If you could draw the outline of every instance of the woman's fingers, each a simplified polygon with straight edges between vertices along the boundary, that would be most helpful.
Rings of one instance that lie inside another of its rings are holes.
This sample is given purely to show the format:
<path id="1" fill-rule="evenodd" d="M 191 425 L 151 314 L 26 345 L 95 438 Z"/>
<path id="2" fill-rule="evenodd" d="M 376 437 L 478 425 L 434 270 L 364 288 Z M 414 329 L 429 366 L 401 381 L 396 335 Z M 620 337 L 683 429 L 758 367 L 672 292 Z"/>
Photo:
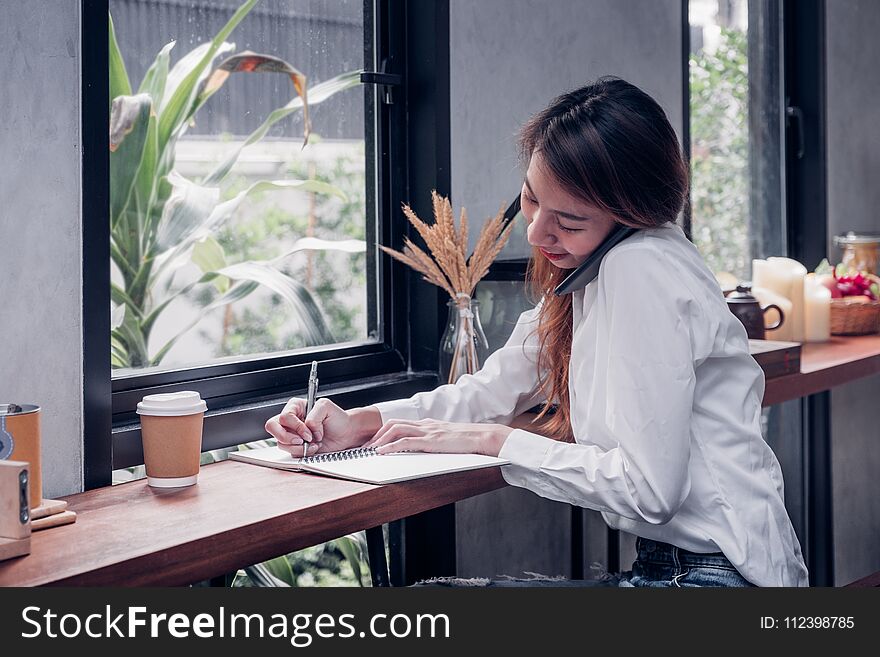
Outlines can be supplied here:
<path id="1" fill-rule="evenodd" d="M 394 430 L 397 428 L 406 426 L 414 429 L 422 424 L 422 420 L 405 420 L 391 419 L 384 423 L 381 427 L 367 444 L 374 443 L 378 441 L 383 440 L 387 433 Z"/>
<path id="2" fill-rule="evenodd" d="M 312 433 L 303 421 L 305 413 L 306 401 L 299 398 L 292 398 L 285 405 L 280 414 L 272 417 L 265 423 L 265 430 L 277 440 L 278 447 L 287 451 L 296 457 L 301 457 L 303 453 L 303 444 L 313 441 Z"/>
<path id="3" fill-rule="evenodd" d="M 331 415 L 337 412 L 345 412 L 327 398 L 322 398 L 316 401 L 312 410 L 305 419 L 305 425 L 310 430 L 315 442 L 322 442 L 324 435 L 324 423 Z"/>
<path id="4" fill-rule="evenodd" d="M 300 435 L 289 430 L 279 422 L 280 416 L 275 416 L 268 420 L 264 429 L 278 441 L 279 446 L 301 444 L 303 441 Z"/>
<path id="5" fill-rule="evenodd" d="M 283 413 L 278 416 L 279 422 L 287 431 L 297 434 L 302 439 L 308 442 L 313 441 L 313 436 L 311 431 L 304 421 L 292 412 Z"/>
<path id="6" fill-rule="evenodd" d="M 372 447 L 376 448 L 380 446 L 407 436 L 422 436 L 426 433 L 418 421 L 390 420 L 381 427 L 374 437 L 365 443 L 363 447 Z"/>
<path id="7" fill-rule="evenodd" d="M 279 441 L 277 446 L 281 449 L 289 453 L 293 458 L 302 458 L 308 455 L 312 455 L 317 452 L 319 446 L 299 440 L 298 442 L 287 444 L 283 444 Z"/>
<path id="8" fill-rule="evenodd" d="M 378 445 L 375 449 L 380 454 L 415 451 L 424 452 L 431 451 L 426 448 L 430 443 L 430 440 L 420 437 L 409 436 L 396 439 L 389 442 Z"/>
<path id="9" fill-rule="evenodd" d="M 304 420 L 307 404 L 307 400 L 300 398 L 291 398 L 285 405 L 280 414 L 291 414 Z"/>

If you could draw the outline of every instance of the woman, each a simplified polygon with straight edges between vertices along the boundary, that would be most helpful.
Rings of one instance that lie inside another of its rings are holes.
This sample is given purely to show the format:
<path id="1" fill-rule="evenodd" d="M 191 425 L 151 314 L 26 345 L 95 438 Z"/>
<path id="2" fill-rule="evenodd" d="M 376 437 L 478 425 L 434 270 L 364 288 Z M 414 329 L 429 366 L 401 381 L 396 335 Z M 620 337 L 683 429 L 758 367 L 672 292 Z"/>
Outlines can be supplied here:
<path id="1" fill-rule="evenodd" d="M 746 330 L 728 310 L 715 278 L 675 222 L 687 194 L 688 174 L 676 136 L 660 106 L 646 93 L 618 78 L 606 78 L 557 98 L 522 128 L 521 149 L 528 166 L 520 198 L 531 244 L 530 283 L 542 302 L 522 315 L 507 344 L 488 358 L 481 371 L 412 398 L 344 411 L 323 398 L 304 419 L 305 401 L 293 398 L 265 427 L 294 455 L 367 445 L 379 451 L 473 452 L 504 457 L 512 463 L 501 470 L 506 481 L 548 498 L 600 511 L 609 526 L 637 535 L 638 557 L 631 571 L 603 578 L 600 584 L 627 586 L 806 586 L 808 579 L 799 544 L 783 503 L 783 479 L 778 462 L 759 431 L 764 374 L 749 354 Z M 596 279 L 574 293 L 556 297 L 554 287 L 586 258 L 618 224 L 640 229 L 607 252 Z M 506 426 L 517 414 L 550 399 L 557 409 L 542 430 L 558 440 Z"/>

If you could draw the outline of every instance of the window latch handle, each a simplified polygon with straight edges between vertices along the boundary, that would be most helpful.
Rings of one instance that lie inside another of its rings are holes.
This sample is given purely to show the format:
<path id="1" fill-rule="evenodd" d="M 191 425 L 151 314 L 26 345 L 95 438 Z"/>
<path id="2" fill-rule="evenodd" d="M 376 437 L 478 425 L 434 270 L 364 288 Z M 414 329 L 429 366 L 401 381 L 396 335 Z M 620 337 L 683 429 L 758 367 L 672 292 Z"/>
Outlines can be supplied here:
<path id="1" fill-rule="evenodd" d="M 798 106 L 787 106 L 785 112 L 787 126 L 791 125 L 792 120 L 796 121 L 797 129 L 797 142 L 796 159 L 802 159 L 805 151 L 804 124 L 803 112 Z"/>
<path id="2" fill-rule="evenodd" d="M 395 74 L 369 71 L 365 71 L 360 74 L 361 75 L 360 82 L 367 84 L 374 84 L 392 86 L 399 86 L 401 83 L 401 75 Z"/>
<path id="3" fill-rule="evenodd" d="M 393 104 L 393 98 L 392 91 L 393 87 L 401 86 L 402 82 L 401 74 L 386 73 L 387 59 L 383 59 L 381 67 L 381 71 L 367 71 L 361 72 L 360 81 L 365 84 L 375 84 L 379 86 L 382 93 L 383 102 L 388 105 Z"/>

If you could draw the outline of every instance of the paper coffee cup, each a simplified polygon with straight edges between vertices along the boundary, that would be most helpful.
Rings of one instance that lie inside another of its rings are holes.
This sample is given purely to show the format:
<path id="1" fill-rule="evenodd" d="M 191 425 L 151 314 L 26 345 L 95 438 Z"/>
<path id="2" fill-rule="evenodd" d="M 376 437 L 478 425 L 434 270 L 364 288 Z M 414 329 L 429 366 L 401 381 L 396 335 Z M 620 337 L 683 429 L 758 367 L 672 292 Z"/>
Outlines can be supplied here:
<path id="1" fill-rule="evenodd" d="M 148 484 L 153 487 L 168 488 L 189 486 L 197 482 L 201 452 L 203 420 L 207 405 L 194 390 L 148 395 L 137 405 L 137 412 L 141 417 L 141 429 L 145 466 Z"/>

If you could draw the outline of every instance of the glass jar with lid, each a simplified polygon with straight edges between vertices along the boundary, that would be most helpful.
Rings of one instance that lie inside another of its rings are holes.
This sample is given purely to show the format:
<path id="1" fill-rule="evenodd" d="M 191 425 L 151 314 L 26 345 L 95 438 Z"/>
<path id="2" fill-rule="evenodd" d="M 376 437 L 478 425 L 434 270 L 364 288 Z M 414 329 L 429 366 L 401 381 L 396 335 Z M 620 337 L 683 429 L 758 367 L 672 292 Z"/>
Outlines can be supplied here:
<path id="1" fill-rule="evenodd" d="M 842 251 L 841 261 L 846 267 L 860 271 L 866 271 L 873 274 L 877 274 L 878 266 L 878 260 L 880 260 L 880 233 L 857 233 L 852 230 L 844 234 L 834 236 L 834 242 Z"/>

